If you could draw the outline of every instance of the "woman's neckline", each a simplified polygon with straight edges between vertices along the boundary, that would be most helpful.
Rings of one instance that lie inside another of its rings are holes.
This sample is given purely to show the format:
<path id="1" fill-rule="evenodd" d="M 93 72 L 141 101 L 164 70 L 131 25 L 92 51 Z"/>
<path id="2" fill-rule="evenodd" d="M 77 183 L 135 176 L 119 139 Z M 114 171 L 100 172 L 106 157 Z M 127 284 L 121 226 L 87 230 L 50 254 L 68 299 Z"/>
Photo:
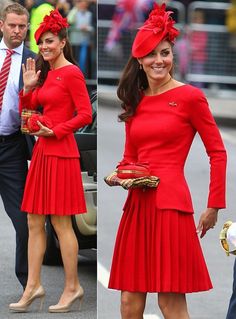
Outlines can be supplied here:
<path id="1" fill-rule="evenodd" d="M 62 66 L 55 69 L 52 69 L 50 70 L 51 72 L 59 70 L 63 68 L 65 68 L 69 66 L 73 66 L 75 64 L 69 63 L 71 64 L 67 64 Z"/>
<path id="2" fill-rule="evenodd" d="M 187 86 L 189 84 L 184 84 L 183 82 L 183 84 L 176 86 L 165 91 L 157 94 L 151 95 L 145 95 L 143 91 L 143 97 L 148 98 L 157 97 L 165 94 L 176 89 L 180 89 L 179 88 Z"/>

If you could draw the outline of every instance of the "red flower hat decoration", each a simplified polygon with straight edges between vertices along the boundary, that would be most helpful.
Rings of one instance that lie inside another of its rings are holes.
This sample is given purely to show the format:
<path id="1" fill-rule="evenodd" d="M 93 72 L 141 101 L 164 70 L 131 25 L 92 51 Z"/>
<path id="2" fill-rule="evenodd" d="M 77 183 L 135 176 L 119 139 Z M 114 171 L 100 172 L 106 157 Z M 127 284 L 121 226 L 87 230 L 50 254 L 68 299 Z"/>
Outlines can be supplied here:
<path id="1" fill-rule="evenodd" d="M 174 26 L 175 22 L 170 15 L 174 12 L 170 11 L 166 11 L 166 5 L 164 2 L 162 5 L 154 4 L 154 7 L 149 16 L 142 27 L 140 27 L 138 32 L 134 40 L 132 48 L 132 53 L 133 57 L 139 58 L 144 56 L 151 52 L 163 39 L 167 39 L 173 43 L 175 39 L 178 36 L 179 32 Z"/>
<path id="2" fill-rule="evenodd" d="M 37 45 L 42 34 L 48 31 L 52 32 L 53 34 L 57 35 L 58 33 L 61 29 L 69 27 L 69 25 L 66 18 L 63 18 L 57 9 L 50 11 L 50 15 L 46 15 L 43 20 L 39 27 L 36 31 L 34 35 Z"/>

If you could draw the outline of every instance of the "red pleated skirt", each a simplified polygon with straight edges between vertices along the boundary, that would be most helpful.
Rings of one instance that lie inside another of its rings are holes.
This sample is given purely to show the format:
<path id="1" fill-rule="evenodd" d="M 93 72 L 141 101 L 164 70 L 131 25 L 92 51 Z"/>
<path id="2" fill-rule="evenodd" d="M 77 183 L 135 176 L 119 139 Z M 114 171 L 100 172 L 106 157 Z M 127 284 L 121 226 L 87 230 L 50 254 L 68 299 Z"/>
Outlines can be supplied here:
<path id="1" fill-rule="evenodd" d="M 21 210 L 28 213 L 50 215 L 72 215 L 86 212 L 86 207 L 83 189 L 79 158 L 66 158 L 54 156 L 49 156 L 44 154 L 43 149 L 40 144 L 37 144 L 34 149 L 25 187 Z"/>
<path id="2" fill-rule="evenodd" d="M 161 292 L 184 293 L 203 291 L 211 289 L 212 285 L 203 255 L 192 214 L 170 209 L 158 209 L 155 207 L 156 197 L 156 190 L 152 189 L 144 191 L 141 188 L 130 191 L 124 208 L 124 212 L 118 229 L 111 270 L 109 284 L 109 288 L 125 291 L 136 292 Z"/>

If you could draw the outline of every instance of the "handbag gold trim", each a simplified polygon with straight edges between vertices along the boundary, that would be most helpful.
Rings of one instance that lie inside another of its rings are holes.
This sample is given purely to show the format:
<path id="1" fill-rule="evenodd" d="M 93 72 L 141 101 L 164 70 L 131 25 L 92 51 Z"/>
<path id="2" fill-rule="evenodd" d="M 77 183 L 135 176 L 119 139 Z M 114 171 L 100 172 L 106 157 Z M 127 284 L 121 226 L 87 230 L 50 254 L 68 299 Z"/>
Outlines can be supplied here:
<path id="1" fill-rule="evenodd" d="M 38 121 L 39 122 L 43 125 L 49 128 L 51 128 L 53 127 L 51 119 L 43 115 L 43 114 L 36 110 L 27 109 L 23 109 L 21 115 L 21 129 L 22 133 L 27 134 L 28 134 L 36 132 L 40 130 L 40 126 L 38 125 Z"/>
<path id="2" fill-rule="evenodd" d="M 142 177 L 147 177 L 151 175 L 149 171 L 149 167 L 148 163 L 142 163 L 138 162 L 134 163 L 135 162 L 129 162 L 125 160 L 124 160 L 120 162 L 119 162 L 116 168 L 117 168 L 116 173 L 117 171 L 117 177 L 121 179 L 132 179 Z"/>
<path id="3" fill-rule="evenodd" d="M 23 109 L 21 113 L 21 132 L 25 134 L 29 134 L 32 133 L 29 126 L 29 121 L 31 118 L 31 117 L 36 115 L 38 116 L 42 115 L 41 113 L 35 110 L 27 109 Z"/>
<path id="4" fill-rule="evenodd" d="M 154 176 L 150 176 L 134 178 L 120 179 L 117 175 L 117 171 L 114 171 L 109 175 L 104 178 L 104 181 L 110 186 L 121 186 L 125 189 L 136 188 L 156 188 L 158 185 L 160 181 L 159 177 Z"/>

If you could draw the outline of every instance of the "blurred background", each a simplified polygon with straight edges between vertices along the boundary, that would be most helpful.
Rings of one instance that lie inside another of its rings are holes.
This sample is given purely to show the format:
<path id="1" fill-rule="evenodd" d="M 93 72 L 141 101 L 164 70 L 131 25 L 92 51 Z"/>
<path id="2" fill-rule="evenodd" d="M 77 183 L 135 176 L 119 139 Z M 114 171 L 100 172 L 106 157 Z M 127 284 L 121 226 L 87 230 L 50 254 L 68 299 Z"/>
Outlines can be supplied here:
<path id="1" fill-rule="evenodd" d="M 219 88 L 227 92 L 229 96 L 235 88 L 236 82 L 236 0 L 216 1 L 198 1 L 182 0 L 180 1 L 165 1 L 169 10 L 173 11 L 173 16 L 177 24 L 177 28 L 181 31 L 181 35 L 177 40 L 175 45 L 176 73 L 176 77 L 180 80 L 191 83 L 201 88 L 214 91 L 214 95 Z M 117 84 L 121 71 L 129 57 L 132 41 L 138 27 L 146 18 L 155 0 L 99 0 L 98 5 L 98 76 L 100 84 Z"/>

